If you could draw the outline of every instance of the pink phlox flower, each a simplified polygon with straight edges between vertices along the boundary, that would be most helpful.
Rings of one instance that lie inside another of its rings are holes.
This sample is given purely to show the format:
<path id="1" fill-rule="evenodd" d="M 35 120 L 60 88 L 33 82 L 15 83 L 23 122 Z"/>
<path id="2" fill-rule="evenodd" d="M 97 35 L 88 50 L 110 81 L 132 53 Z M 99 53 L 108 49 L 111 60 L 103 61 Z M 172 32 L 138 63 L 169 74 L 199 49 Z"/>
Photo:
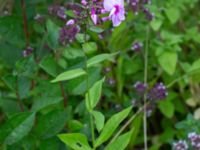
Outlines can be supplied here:
<path id="1" fill-rule="evenodd" d="M 67 26 L 74 25 L 75 24 L 75 20 L 73 19 L 69 19 L 71 20 L 68 20 L 66 24 Z"/>
<path id="2" fill-rule="evenodd" d="M 104 0 L 104 9 L 108 12 L 110 12 L 109 17 L 111 21 L 112 19 L 113 26 L 115 26 L 115 27 L 120 25 L 123 20 L 124 22 L 125 18 L 125 13 L 124 4 L 124 0 Z"/>
<path id="3" fill-rule="evenodd" d="M 98 20 L 98 17 L 94 8 L 92 8 L 91 11 L 91 18 L 94 24 L 96 25 Z"/>
<path id="4" fill-rule="evenodd" d="M 81 0 L 82 5 L 86 6 L 88 3 L 86 0 Z"/>

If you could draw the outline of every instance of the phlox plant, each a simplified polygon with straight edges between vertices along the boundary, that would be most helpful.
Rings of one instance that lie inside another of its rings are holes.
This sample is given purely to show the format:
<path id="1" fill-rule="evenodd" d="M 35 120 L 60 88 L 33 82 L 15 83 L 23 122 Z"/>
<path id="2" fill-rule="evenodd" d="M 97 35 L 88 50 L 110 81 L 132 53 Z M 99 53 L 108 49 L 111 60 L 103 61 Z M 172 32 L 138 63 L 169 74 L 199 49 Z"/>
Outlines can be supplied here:
<path id="1" fill-rule="evenodd" d="M 146 123 L 147 113 L 147 108 L 151 105 L 155 105 L 156 101 L 165 99 L 168 94 L 165 86 L 161 83 L 156 84 L 153 88 L 149 89 L 147 85 L 148 43 L 149 43 L 148 35 L 149 30 L 148 23 L 147 21 L 147 38 L 146 42 L 145 61 L 144 79 L 144 83 L 136 83 L 135 88 L 138 93 L 141 97 L 142 107 L 126 121 L 125 121 L 123 126 L 120 129 L 119 126 L 130 114 L 133 108 L 134 107 L 130 106 L 116 114 L 110 117 L 110 119 L 105 122 L 105 118 L 102 112 L 95 110 L 96 107 L 101 97 L 102 93 L 102 87 L 105 80 L 105 76 L 100 80 L 95 82 L 90 88 L 89 83 L 89 75 L 88 70 L 90 67 L 94 67 L 98 64 L 106 60 L 112 59 L 118 55 L 120 55 L 120 52 L 109 54 L 108 53 L 97 55 L 89 59 L 88 58 L 85 52 L 85 65 L 81 68 L 76 68 L 62 73 L 55 78 L 52 82 L 54 83 L 73 79 L 81 76 L 85 76 L 86 82 L 85 104 L 90 117 L 89 116 L 90 121 L 91 137 L 91 145 L 89 144 L 90 140 L 82 133 L 66 133 L 58 135 L 61 140 L 73 149 L 78 150 L 95 150 L 102 146 L 106 150 L 112 150 L 116 149 L 123 150 L 128 146 L 133 130 L 134 129 L 127 131 L 127 128 L 132 122 L 140 113 L 144 113 L 144 148 L 148 150 L 147 139 L 147 127 Z M 78 22 L 85 22 L 82 24 L 84 31 L 83 36 L 84 40 L 83 44 L 87 43 L 87 36 L 86 34 L 89 26 L 88 22 L 90 18 L 94 25 L 101 24 L 106 21 L 112 21 L 112 26 L 115 27 L 119 26 L 125 19 L 125 9 L 124 0 L 111 0 L 95 1 L 97 0 L 90 1 L 82 0 L 82 6 L 79 10 L 75 10 L 78 18 L 68 20 L 65 27 L 60 30 L 60 42 L 64 45 L 71 43 L 79 31 L 80 33 L 82 29 L 77 27 L 80 23 Z M 131 5 L 137 5 L 141 4 L 144 11 L 148 16 L 147 20 L 152 20 L 153 16 L 145 6 L 151 3 L 150 1 L 146 1 L 142 2 L 142 4 L 137 1 L 130 1 Z M 139 43 L 135 43 L 132 48 L 132 50 L 138 51 L 142 47 Z M 72 10 L 76 6 L 71 6 Z M 84 18 L 79 18 L 83 14 Z M 117 133 L 114 132 L 118 129 Z M 149 102 L 146 100 L 152 100 Z M 95 134 L 97 130 L 98 134 Z M 76 25 L 76 29 L 74 29 Z"/>

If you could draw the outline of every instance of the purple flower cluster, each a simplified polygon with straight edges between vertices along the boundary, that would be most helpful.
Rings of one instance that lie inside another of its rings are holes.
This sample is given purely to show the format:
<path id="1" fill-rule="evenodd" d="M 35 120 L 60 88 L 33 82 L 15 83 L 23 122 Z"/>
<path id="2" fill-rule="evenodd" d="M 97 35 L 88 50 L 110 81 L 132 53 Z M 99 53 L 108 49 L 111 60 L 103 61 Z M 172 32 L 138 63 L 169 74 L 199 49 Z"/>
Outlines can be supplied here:
<path id="1" fill-rule="evenodd" d="M 131 48 L 131 50 L 135 51 L 136 52 L 140 52 L 142 50 L 143 46 L 144 45 L 140 42 L 137 42 L 133 43 L 133 44 Z"/>
<path id="2" fill-rule="evenodd" d="M 33 52 L 33 48 L 29 46 L 24 50 L 23 51 L 23 56 L 26 57 L 32 54 Z"/>
<path id="3" fill-rule="evenodd" d="M 132 11 L 137 15 L 140 11 L 144 13 L 147 19 L 151 21 L 154 17 L 154 14 L 147 8 L 144 6 L 148 4 L 149 5 L 151 4 L 151 0 L 142 0 L 144 1 L 138 0 L 127 0 L 128 3 Z"/>
<path id="4" fill-rule="evenodd" d="M 165 99 L 168 95 L 167 89 L 166 88 L 164 84 L 163 83 L 159 83 L 157 84 L 151 89 L 147 95 L 147 98 L 150 100 L 161 100 Z"/>
<path id="5" fill-rule="evenodd" d="M 188 134 L 188 138 L 190 142 L 193 149 L 198 150 L 200 149 L 200 135 L 196 134 L 198 133 L 193 132 Z"/>
<path id="6" fill-rule="evenodd" d="M 188 146 L 189 147 L 186 141 L 184 140 L 179 140 L 178 142 L 174 143 L 173 144 L 173 150 L 188 150 Z"/>
<path id="7" fill-rule="evenodd" d="M 162 100 L 166 98 L 168 94 L 167 90 L 163 83 L 158 83 L 151 89 L 147 92 L 148 85 L 147 87 L 147 85 L 143 83 L 138 81 L 138 82 L 135 83 L 134 88 L 137 93 L 139 96 L 143 96 L 145 93 L 146 91 L 147 93 L 147 98 L 150 100 L 159 101 L 157 100 Z"/>
<path id="8" fill-rule="evenodd" d="M 142 96 L 143 95 L 144 95 L 147 89 L 147 85 L 139 81 L 134 84 L 134 88 L 138 95 Z"/>
<path id="9" fill-rule="evenodd" d="M 52 15 L 56 16 L 61 19 L 64 20 L 68 17 L 66 16 L 65 11 L 66 11 L 65 7 L 57 5 L 51 5 L 53 6 L 49 6 L 48 9 L 49 14 Z"/>
<path id="10" fill-rule="evenodd" d="M 176 150 L 188 150 L 189 148 L 189 147 L 193 150 L 200 150 L 200 135 L 195 132 L 192 132 L 188 134 L 188 142 L 187 144 L 186 140 L 180 140 L 177 142 L 173 144 L 173 149 Z"/>
<path id="11" fill-rule="evenodd" d="M 66 45 L 74 41 L 74 40 L 76 36 L 76 35 L 80 30 L 77 25 L 72 24 L 73 22 L 74 21 L 69 21 L 71 22 L 68 22 L 66 26 L 62 27 L 60 30 L 59 42 L 63 45 Z"/>

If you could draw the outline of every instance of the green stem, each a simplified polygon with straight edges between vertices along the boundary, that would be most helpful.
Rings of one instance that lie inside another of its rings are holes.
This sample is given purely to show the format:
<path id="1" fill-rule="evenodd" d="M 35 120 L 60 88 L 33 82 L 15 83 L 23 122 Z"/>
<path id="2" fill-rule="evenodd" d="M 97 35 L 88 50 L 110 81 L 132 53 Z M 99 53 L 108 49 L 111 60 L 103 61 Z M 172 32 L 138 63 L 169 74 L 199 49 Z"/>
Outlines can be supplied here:
<path id="1" fill-rule="evenodd" d="M 88 96 L 89 104 L 91 107 L 91 103 L 89 89 L 89 80 L 88 76 L 89 74 L 87 64 L 87 56 L 85 52 L 84 51 L 85 59 L 85 64 L 86 78 L 86 84 Z M 94 125 L 94 121 L 93 116 L 91 112 L 89 112 L 90 116 L 90 124 L 91 128 L 92 142 L 93 150 L 95 150 L 95 146 L 94 148 L 95 142 L 95 136 Z M 87 41 L 87 37 L 86 33 L 87 29 L 87 25 L 85 21 L 85 28 L 84 39 L 85 43 Z"/>
<path id="2" fill-rule="evenodd" d="M 128 121 L 124 124 L 116 134 L 111 140 L 108 145 L 115 141 L 124 130 L 128 127 L 139 114 L 143 112 L 144 109 L 149 103 L 149 102 L 145 104 L 147 105 L 145 105 L 138 110 Z"/>
<path id="3" fill-rule="evenodd" d="M 148 74 L 148 57 L 149 41 L 149 26 L 147 26 L 146 33 L 146 43 L 144 55 L 144 84 L 147 84 Z M 147 137 L 148 136 L 147 133 L 147 118 L 146 113 L 147 109 L 146 107 L 147 99 L 147 95 L 145 92 L 144 97 L 144 110 L 143 121 L 143 125 L 144 141 L 144 150 L 148 150 Z"/>

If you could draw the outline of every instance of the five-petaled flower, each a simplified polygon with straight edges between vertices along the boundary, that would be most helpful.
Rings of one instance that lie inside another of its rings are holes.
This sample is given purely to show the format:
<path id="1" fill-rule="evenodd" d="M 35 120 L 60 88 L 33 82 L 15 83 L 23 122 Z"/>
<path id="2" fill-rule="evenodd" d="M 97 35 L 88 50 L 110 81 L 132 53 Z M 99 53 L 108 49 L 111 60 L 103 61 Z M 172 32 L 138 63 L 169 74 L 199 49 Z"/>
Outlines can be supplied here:
<path id="1" fill-rule="evenodd" d="M 115 26 L 115 27 L 120 25 L 123 20 L 124 22 L 125 18 L 125 13 L 124 4 L 124 0 L 104 0 L 104 9 L 108 12 L 110 12 L 109 17 L 111 21 L 112 19 L 113 26 Z"/>

